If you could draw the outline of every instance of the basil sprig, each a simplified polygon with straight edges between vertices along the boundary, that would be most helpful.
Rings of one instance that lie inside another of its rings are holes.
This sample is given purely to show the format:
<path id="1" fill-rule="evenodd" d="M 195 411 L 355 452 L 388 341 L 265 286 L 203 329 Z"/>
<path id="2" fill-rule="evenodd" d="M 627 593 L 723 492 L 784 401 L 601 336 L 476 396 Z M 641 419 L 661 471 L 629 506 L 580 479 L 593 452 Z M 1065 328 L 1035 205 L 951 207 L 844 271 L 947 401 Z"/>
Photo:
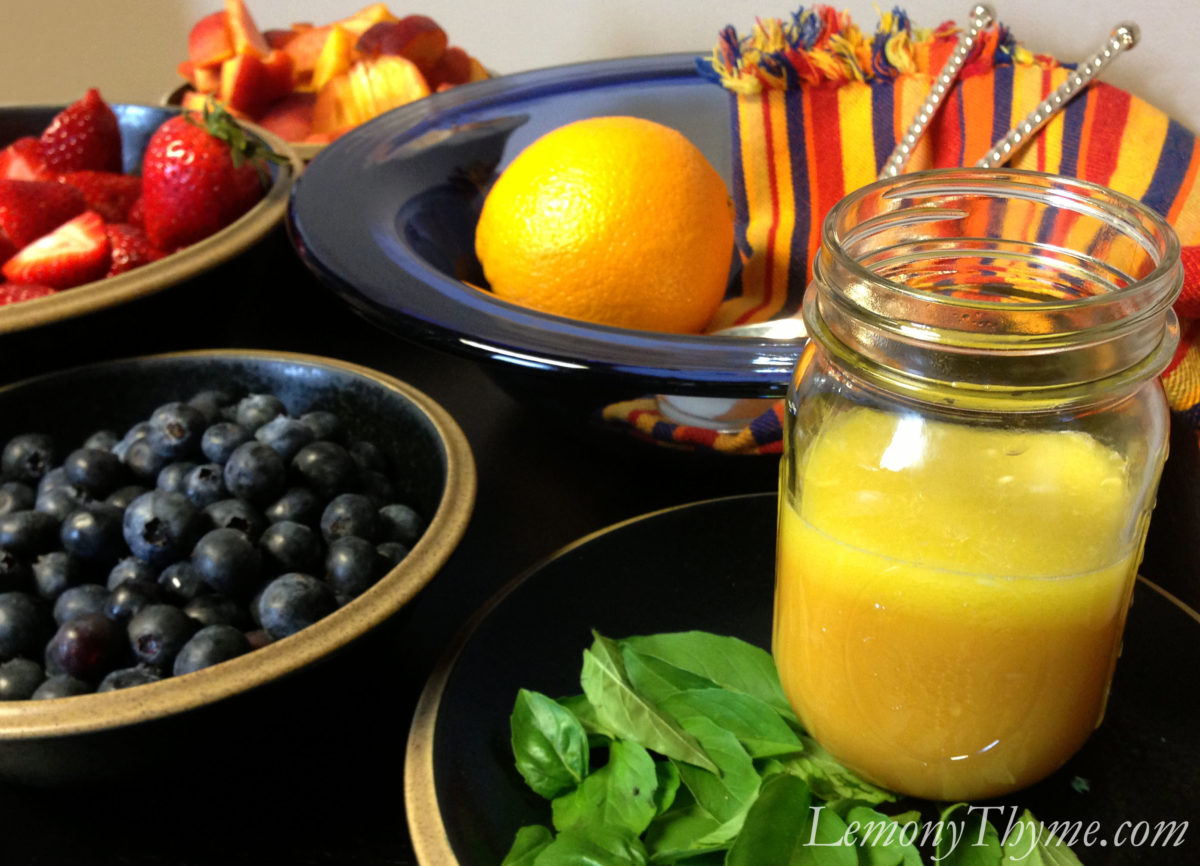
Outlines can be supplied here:
<path id="1" fill-rule="evenodd" d="M 917 844 L 920 813 L 890 815 L 881 810 L 899 797 L 866 781 L 842 765 L 807 735 L 786 699 L 770 654 L 734 637 L 691 631 L 612 640 L 595 632 L 592 646 L 583 652 L 582 695 L 556 700 L 534 691 L 520 690 L 510 722 L 515 765 L 532 790 L 550 801 L 550 825 L 520 828 L 503 866 L 924 866 Z M 986 820 L 961 803 L 943 808 L 938 827 L 955 826 L 959 832 L 932 840 L 934 862 L 945 866 L 1001 866 L 1023 860 Z M 1020 818 L 1025 839 L 1040 840 L 1026 863 L 1078 866 L 1079 860 L 1027 811 Z"/>

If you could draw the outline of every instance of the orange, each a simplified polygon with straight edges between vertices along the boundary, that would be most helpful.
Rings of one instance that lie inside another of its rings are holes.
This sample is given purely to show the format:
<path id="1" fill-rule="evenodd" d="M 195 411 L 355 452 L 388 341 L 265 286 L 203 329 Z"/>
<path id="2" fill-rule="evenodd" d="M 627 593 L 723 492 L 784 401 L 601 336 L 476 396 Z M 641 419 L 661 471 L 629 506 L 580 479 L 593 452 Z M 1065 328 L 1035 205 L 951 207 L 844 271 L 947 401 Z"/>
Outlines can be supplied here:
<path id="1" fill-rule="evenodd" d="M 726 184 L 698 148 L 676 129 L 635 117 L 596 117 L 558 127 L 526 146 L 502 173 L 486 197 L 476 231 L 476 251 L 491 289 L 499 298 L 557 315 L 626 328 L 696 334 L 706 326 L 724 295 L 733 249 L 733 220 Z"/>

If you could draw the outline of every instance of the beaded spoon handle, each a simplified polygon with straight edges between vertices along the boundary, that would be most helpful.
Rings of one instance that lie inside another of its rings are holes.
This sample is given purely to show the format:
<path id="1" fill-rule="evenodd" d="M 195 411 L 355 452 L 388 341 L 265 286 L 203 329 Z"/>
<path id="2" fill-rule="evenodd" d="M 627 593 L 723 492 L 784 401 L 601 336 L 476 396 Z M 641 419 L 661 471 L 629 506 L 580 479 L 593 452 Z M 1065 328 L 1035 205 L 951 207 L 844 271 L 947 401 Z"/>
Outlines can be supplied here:
<path id="1" fill-rule="evenodd" d="M 970 12 L 970 25 L 961 32 L 953 51 L 935 80 L 927 97 L 904 135 L 898 142 L 880 174 L 881 178 L 893 177 L 901 173 L 911 157 L 917 143 L 925 131 L 943 100 L 953 85 L 967 57 L 973 49 L 981 31 L 991 24 L 994 19 L 994 11 L 986 4 L 977 4 Z"/>
<path id="2" fill-rule="evenodd" d="M 980 168 L 997 168 L 1008 162 L 1017 151 L 1075 96 L 1094 79 L 1121 53 L 1134 47 L 1140 39 L 1140 32 L 1136 24 L 1126 22 L 1117 26 L 1102 49 L 1084 62 L 1045 100 L 1041 103 L 1022 121 L 1014 127 L 975 165 Z"/>

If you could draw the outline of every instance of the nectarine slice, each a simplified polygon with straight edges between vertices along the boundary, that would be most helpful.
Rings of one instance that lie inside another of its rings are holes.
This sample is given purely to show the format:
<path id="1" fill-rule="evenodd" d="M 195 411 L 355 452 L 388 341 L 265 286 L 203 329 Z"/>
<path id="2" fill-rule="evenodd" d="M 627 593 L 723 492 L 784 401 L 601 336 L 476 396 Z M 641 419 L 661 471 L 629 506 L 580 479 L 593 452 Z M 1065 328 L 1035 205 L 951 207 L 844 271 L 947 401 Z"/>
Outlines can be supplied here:
<path id="1" fill-rule="evenodd" d="M 188 59 L 195 67 L 216 66 L 234 55 L 234 45 L 227 24 L 225 11 L 221 10 L 202 17 L 194 24 L 189 33 L 188 44 Z"/>
<path id="2" fill-rule="evenodd" d="M 225 16 L 235 55 L 252 54 L 261 57 L 267 56 L 270 48 L 243 0 L 225 0 Z"/>

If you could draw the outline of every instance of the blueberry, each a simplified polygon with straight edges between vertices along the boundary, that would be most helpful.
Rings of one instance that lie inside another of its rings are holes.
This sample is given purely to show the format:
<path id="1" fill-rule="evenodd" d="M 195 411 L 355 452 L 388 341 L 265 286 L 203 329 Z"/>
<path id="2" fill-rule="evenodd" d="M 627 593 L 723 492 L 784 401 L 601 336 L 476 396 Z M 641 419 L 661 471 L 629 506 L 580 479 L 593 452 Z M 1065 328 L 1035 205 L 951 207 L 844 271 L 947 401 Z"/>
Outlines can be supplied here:
<path id="1" fill-rule="evenodd" d="M 216 463 L 225 463 L 236 448 L 252 439 L 252 434 L 234 422 L 224 421 L 218 421 L 207 428 L 202 435 L 201 444 L 201 449 L 205 457 L 210 461 Z"/>
<path id="2" fill-rule="evenodd" d="M 165 465 L 171 462 L 170 458 L 157 452 L 150 443 L 147 437 L 134 440 L 120 456 L 128 469 L 140 479 L 146 482 L 152 482 Z"/>
<path id="3" fill-rule="evenodd" d="M 285 463 L 289 462 L 302 447 L 315 440 L 311 428 L 298 420 L 285 415 L 279 415 L 257 429 L 254 435 L 258 441 L 273 448 Z"/>
<path id="4" fill-rule="evenodd" d="M 341 445 L 328 441 L 316 441 L 302 448 L 293 459 L 291 465 L 294 472 L 300 482 L 310 487 L 320 495 L 329 498 L 349 489 L 354 480 L 358 470 L 348 453 Z"/>
<path id="5" fill-rule="evenodd" d="M 381 538 L 391 541 L 396 541 L 410 547 L 420 538 L 425 528 L 425 521 L 415 510 L 405 504 L 393 503 L 381 508 L 378 513 Z"/>
<path id="6" fill-rule="evenodd" d="M 397 490 L 387 476 L 380 472 L 368 470 L 359 473 L 352 487 L 353 492 L 360 493 L 370 499 L 377 509 L 397 500 Z"/>
<path id="7" fill-rule="evenodd" d="M 82 493 L 71 486 L 54 487 L 37 494 L 34 509 L 48 515 L 56 521 L 60 522 L 75 510 L 88 504 L 88 500 Z"/>
<path id="8" fill-rule="evenodd" d="M 284 490 L 287 475 L 285 465 L 273 448 L 256 441 L 251 441 L 240 446 L 233 452 L 225 465 L 224 474 L 225 485 L 231 494 L 257 504 L 265 504 L 275 500 Z"/>
<path id="9" fill-rule="evenodd" d="M 54 624 L 44 602 L 31 594 L 23 592 L 0 592 L 0 661 L 21 655 L 28 656 L 35 655 L 53 632 Z"/>
<path id="10" fill-rule="evenodd" d="M 199 512 L 184 495 L 156 490 L 142 495 L 132 502 L 125 511 L 123 525 L 124 538 L 132 554 L 154 565 L 164 565 L 179 559 L 188 553 L 203 527 L 203 521 Z"/>
<path id="11" fill-rule="evenodd" d="M 94 448 L 80 448 L 70 453 L 62 466 L 67 482 L 85 491 L 92 497 L 104 497 L 119 487 L 125 476 L 125 470 L 120 458 L 109 450 Z"/>
<path id="12" fill-rule="evenodd" d="M 319 620 L 336 609 L 337 603 L 329 587 L 314 577 L 299 573 L 289 573 L 277 577 L 265 587 L 257 602 L 258 618 L 264 630 L 274 639 L 279 639 L 295 633 Z"/>
<path id="13" fill-rule="evenodd" d="M 321 563 L 323 554 L 322 545 L 319 537 L 313 529 L 303 524 L 291 521 L 282 521 L 273 524 L 265 530 L 259 540 L 259 546 L 264 555 L 266 568 L 273 574 L 296 571 L 309 573 L 315 571 Z"/>
<path id="14" fill-rule="evenodd" d="M 345 536 L 336 539 L 330 543 L 325 562 L 325 580 L 339 599 L 343 602 L 359 595 L 374 584 L 383 571 L 383 563 L 375 546 L 365 539 L 353 536 Z"/>
<path id="15" fill-rule="evenodd" d="M 202 435 L 208 424 L 207 418 L 199 409 L 186 403 L 178 402 L 169 402 L 156 408 L 149 419 L 149 428 L 146 439 L 157 453 L 171 460 L 177 460 L 194 455 L 198 452 Z"/>
<path id="16" fill-rule="evenodd" d="M 54 620 L 59 626 L 71 620 L 87 614 L 97 614 L 106 615 L 110 591 L 98 584 L 82 584 L 64 590 L 54 602 L 53 613 Z"/>
<path id="17" fill-rule="evenodd" d="M 251 650 L 250 642 L 242 631 L 229 625 L 216 624 L 207 626 L 197 631 L 178 653 L 174 661 L 173 672 L 177 676 L 196 671 L 244 654 Z"/>
<path id="18" fill-rule="evenodd" d="M 200 411 L 210 425 L 219 418 L 223 408 L 232 404 L 234 400 L 233 396 L 224 391 L 213 389 L 197 392 L 187 401 L 188 405 Z"/>
<path id="19" fill-rule="evenodd" d="M 238 628 L 249 627 L 250 618 L 245 607 L 234 599 L 215 593 L 197 597 L 187 602 L 183 609 L 184 613 L 196 621 L 201 627 L 213 625 L 230 625 Z"/>
<path id="20" fill-rule="evenodd" d="M 115 670 L 105 675 L 96 688 L 97 693 L 108 692 L 156 682 L 162 679 L 162 675 L 145 665 L 137 665 L 132 667 Z"/>
<path id="21" fill-rule="evenodd" d="M 140 485 L 127 485 L 118 489 L 109 495 L 104 501 L 108 504 L 124 509 L 138 497 L 144 493 L 148 492 L 148 488 Z"/>
<path id="22" fill-rule="evenodd" d="M 48 677 L 41 683 L 30 697 L 34 700 L 54 699 L 91 693 L 93 689 L 92 685 L 84 681 L 65 674 L 59 674 Z"/>
<path id="23" fill-rule="evenodd" d="M 98 680 L 123 660 L 125 651 L 122 629 L 102 614 L 87 614 L 71 620 L 61 625 L 47 646 L 46 657 L 48 674 L 62 673 L 91 682 Z"/>
<path id="24" fill-rule="evenodd" d="M 156 487 L 160 490 L 171 492 L 185 493 L 185 484 L 188 474 L 195 468 L 196 464 L 189 461 L 175 461 L 164 466 L 156 477 Z"/>
<path id="25" fill-rule="evenodd" d="M 124 512 L 118 507 L 96 502 L 90 508 L 74 510 L 62 522 L 59 533 L 60 542 L 64 550 L 82 560 L 106 565 L 113 562 L 124 550 L 123 523 Z"/>
<path id="26" fill-rule="evenodd" d="M 16 436 L 7 443 L 0 455 L 0 469 L 10 480 L 27 481 L 36 481 L 55 465 L 54 446 L 51 438 L 43 434 L 30 433 Z"/>
<path id="27" fill-rule="evenodd" d="M 112 447 L 113 452 L 124 461 L 124 456 L 130 445 L 134 442 L 144 438 L 148 435 L 150 428 L 148 421 L 141 421 L 130 427 L 122 436 L 118 443 Z"/>
<path id="28" fill-rule="evenodd" d="M 104 429 L 95 432 L 88 437 L 83 444 L 82 448 L 94 448 L 111 452 L 117 445 L 121 438 L 114 432 L 110 430 Z"/>
<path id="29" fill-rule="evenodd" d="M 190 561 L 208 586 L 214 591 L 233 596 L 250 595 L 259 583 L 261 570 L 261 556 L 254 544 L 245 534 L 234 529 L 222 528 L 209 531 L 195 544 Z"/>
<path id="30" fill-rule="evenodd" d="M 165 604 L 151 604 L 142 608 L 127 622 L 126 631 L 133 654 L 140 663 L 162 670 L 169 670 L 177 653 L 197 629 L 196 623 L 176 606 Z"/>
<path id="31" fill-rule="evenodd" d="M 27 658 L 15 658 L 0 664 L 0 701 L 25 700 L 30 699 L 45 677 L 41 665 Z"/>
<path id="32" fill-rule="evenodd" d="M 56 545 L 59 523 L 52 515 L 34 510 L 24 510 L 0 516 L 0 547 L 18 554 L 33 554 L 53 549 Z"/>
<path id="33" fill-rule="evenodd" d="M 386 458 L 381 450 L 372 443 L 364 440 L 357 440 L 347 445 L 347 450 L 353 460 L 360 470 L 387 473 L 388 467 Z"/>
<path id="34" fill-rule="evenodd" d="M 222 466 L 216 463 L 198 465 L 190 471 L 184 480 L 182 492 L 199 508 L 204 508 L 229 496 L 224 484 Z"/>
<path id="35" fill-rule="evenodd" d="M 232 498 L 218 501 L 206 507 L 204 513 L 215 528 L 226 528 L 235 529 L 244 533 L 252 540 L 256 540 L 267 526 L 267 521 L 256 507 L 240 499 Z"/>
<path id="36" fill-rule="evenodd" d="M 343 432 L 343 426 L 340 418 L 334 413 L 322 410 L 316 410 L 301 415 L 299 420 L 312 429 L 316 440 L 325 440 L 336 441 L 342 438 Z"/>
<path id="37" fill-rule="evenodd" d="M 38 595 L 47 600 L 53 601 L 67 589 L 84 583 L 87 578 L 87 569 L 85 563 L 65 551 L 58 550 L 40 555 L 34 562 L 32 568 L 32 575 L 34 586 Z"/>
<path id="38" fill-rule="evenodd" d="M 35 490 L 29 485 L 23 482 L 11 481 L 0 484 L 0 514 L 8 514 L 16 511 L 29 510 L 35 508 L 36 498 Z"/>
<path id="39" fill-rule="evenodd" d="M 109 590 L 114 590 L 122 583 L 129 580 L 135 580 L 153 582 L 157 580 L 159 570 L 145 561 L 133 556 L 123 558 L 116 563 L 109 572 L 106 585 Z"/>
<path id="40" fill-rule="evenodd" d="M 345 536 L 356 536 L 370 540 L 376 535 L 377 511 L 371 500 L 361 494 L 347 493 L 338 495 L 331 500 L 323 511 L 320 526 L 323 537 L 328 541 Z"/>
<path id="41" fill-rule="evenodd" d="M 286 408 L 279 398 L 270 394 L 252 394 L 242 399 L 237 405 L 236 414 L 237 423 L 245 429 L 253 431 L 282 414 L 286 414 Z"/>
<path id="42" fill-rule="evenodd" d="M 135 579 L 124 581 L 114 589 L 108 592 L 102 612 L 111 619 L 120 623 L 127 622 L 131 617 L 148 604 L 159 603 L 162 599 L 163 593 L 156 581 Z"/>
<path id="43" fill-rule="evenodd" d="M 294 487 L 288 489 L 279 499 L 265 510 L 264 515 L 270 523 L 290 521 L 312 526 L 317 526 L 322 512 L 323 502 L 312 490 L 306 487 Z"/>
<path id="44" fill-rule="evenodd" d="M 31 570 L 24 560 L 13 552 L 0 548 L 0 591 L 25 590 L 29 588 L 31 580 Z"/>
<path id="45" fill-rule="evenodd" d="M 379 555 L 383 561 L 385 570 L 389 570 L 399 564 L 408 554 L 410 550 L 407 546 L 399 542 L 391 541 L 380 543 L 376 548 Z"/>
<path id="46" fill-rule="evenodd" d="M 183 602 L 187 602 L 209 592 L 209 588 L 201 574 L 190 561 L 184 560 L 172 564 L 163 569 L 156 580 L 157 584 L 168 597 Z"/>

